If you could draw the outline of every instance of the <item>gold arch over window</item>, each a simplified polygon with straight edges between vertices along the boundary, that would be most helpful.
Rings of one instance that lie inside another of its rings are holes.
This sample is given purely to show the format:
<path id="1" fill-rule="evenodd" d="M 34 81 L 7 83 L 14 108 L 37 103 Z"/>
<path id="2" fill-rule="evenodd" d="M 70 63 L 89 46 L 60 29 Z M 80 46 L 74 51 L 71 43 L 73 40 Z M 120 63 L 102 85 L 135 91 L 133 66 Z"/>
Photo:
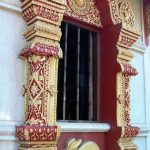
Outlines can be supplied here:
<path id="1" fill-rule="evenodd" d="M 103 27 L 102 26 L 100 15 L 100 10 L 96 7 L 95 0 L 67 0 L 67 5 L 65 13 L 65 16 L 68 16 L 73 18 L 79 21 L 86 22 L 84 23 L 91 24 L 93 26 L 99 27 Z"/>

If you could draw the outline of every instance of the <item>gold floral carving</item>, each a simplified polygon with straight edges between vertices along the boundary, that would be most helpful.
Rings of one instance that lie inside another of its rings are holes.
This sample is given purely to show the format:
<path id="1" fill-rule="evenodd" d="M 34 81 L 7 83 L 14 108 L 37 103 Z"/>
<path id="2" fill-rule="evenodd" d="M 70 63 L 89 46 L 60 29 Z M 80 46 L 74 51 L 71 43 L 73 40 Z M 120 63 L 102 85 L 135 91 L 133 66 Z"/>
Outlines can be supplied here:
<path id="1" fill-rule="evenodd" d="M 122 2 L 120 6 L 120 15 L 124 23 L 125 23 L 131 26 L 134 26 L 135 21 L 135 17 L 132 9 L 131 6 L 130 2 Z"/>
<path id="2" fill-rule="evenodd" d="M 78 7 L 82 7 L 86 4 L 86 0 L 75 0 L 75 2 Z"/>
<path id="3" fill-rule="evenodd" d="M 120 65 L 121 69 L 121 71 L 117 73 L 117 123 L 118 127 L 121 127 L 121 133 L 119 141 L 118 139 L 118 143 L 119 145 L 121 150 L 126 150 L 128 149 L 133 150 L 137 150 L 137 146 L 133 143 L 133 139 L 138 135 L 139 129 L 140 128 L 131 126 L 130 111 L 130 79 L 132 76 L 136 76 L 138 73 L 136 69 L 131 66 L 130 61 L 132 60 L 133 56 L 130 50 L 130 49 L 140 36 L 140 31 L 137 30 L 134 25 L 135 25 L 135 18 L 130 2 L 125 1 L 125 2 L 118 3 L 118 1 L 116 0 L 109 0 L 110 9 L 111 13 L 112 20 L 114 24 L 122 23 L 122 26 L 120 34 L 118 39 L 117 46 L 118 52 L 117 61 Z"/>
<path id="4" fill-rule="evenodd" d="M 111 15 L 112 20 L 114 24 L 116 24 L 124 22 L 124 25 L 129 26 L 127 27 L 134 26 L 135 20 L 135 16 L 131 7 L 131 6 L 130 2 L 126 2 L 128 1 L 124 2 L 118 3 L 118 0 L 108 0 L 109 2 L 110 9 Z"/>
<path id="5" fill-rule="evenodd" d="M 147 26 L 149 35 L 150 33 L 150 7 L 149 5 L 146 9 L 146 19 L 147 17 L 146 21 L 147 19 Z"/>
<path id="6" fill-rule="evenodd" d="M 82 143 L 82 140 L 80 139 L 77 140 L 74 138 L 72 139 L 67 143 L 66 150 L 100 150 L 99 146 L 94 142 L 90 141 Z"/>
<path id="7" fill-rule="evenodd" d="M 63 57 L 59 42 L 61 37 L 61 31 L 60 27 L 63 17 L 65 10 L 66 4 L 66 0 L 24 0 L 22 3 L 22 15 L 28 26 L 26 32 L 23 34 L 27 41 L 25 48 L 21 51 L 20 55 L 23 59 L 25 63 L 25 82 L 23 86 L 22 94 L 24 98 L 25 121 L 23 125 L 16 128 L 16 135 L 20 141 L 20 145 L 19 150 L 57 150 L 56 144 L 60 135 L 60 127 L 56 123 L 56 115 L 57 93 L 57 84 L 58 64 L 59 58 Z"/>
<path id="8" fill-rule="evenodd" d="M 122 22 L 121 15 L 120 17 L 119 10 L 120 12 L 118 2 L 117 0 L 108 0 L 109 2 L 109 4 L 111 15 L 112 20 L 114 24 L 117 24 Z"/>
<path id="9" fill-rule="evenodd" d="M 65 15 L 71 17 L 75 19 L 89 24 L 92 25 L 99 27 L 102 27 L 101 22 L 100 16 L 100 12 L 96 6 L 95 1 L 93 0 L 67 0 L 67 5 L 65 13 Z"/>
<path id="10" fill-rule="evenodd" d="M 48 125 L 48 126 L 56 124 L 56 120 L 55 116 L 56 112 L 56 108 L 57 88 L 57 75 L 58 59 L 54 58 L 48 58 L 45 56 L 38 56 L 35 55 L 28 57 L 26 64 L 28 66 L 26 72 L 28 74 L 25 85 L 26 85 L 26 92 L 24 95 L 26 99 L 26 104 L 25 109 L 26 107 L 25 116 L 25 124 L 28 125 L 38 125 L 42 126 L 44 125 Z M 33 112 L 33 109 L 39 112 Z M 36 119 L 35 115 L 37 115 Z M 32 112 L 31 110 L 32 107 Z"/>
<path id="11" fill-rule="evenodd" d="M 87 1 L 83 0 L 69 0 L 71 1 L 68 0 L 68 4 L 73 11 L 74 12 L 78 15 L 82 16 L 83 15 L 87 15 L 89 12 L 91 7 L 90 4 L 90 0 L 85 0 Z"/>

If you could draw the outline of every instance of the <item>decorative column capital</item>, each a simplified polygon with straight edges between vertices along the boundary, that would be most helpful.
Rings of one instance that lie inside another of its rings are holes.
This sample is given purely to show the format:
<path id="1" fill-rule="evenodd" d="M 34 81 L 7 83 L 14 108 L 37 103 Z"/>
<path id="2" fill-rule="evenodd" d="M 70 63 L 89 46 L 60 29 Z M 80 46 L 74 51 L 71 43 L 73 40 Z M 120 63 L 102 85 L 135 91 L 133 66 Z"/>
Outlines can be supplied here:
<path id="1" fill-rule="evenodd" d="M 26 57 L 32 54 L 48 56 L 62 57 L 62 54 L 61 49 L 59 43 L 61 36 L 61 30 L 59 27 L 61 24 L 65 10 L 66 5 L 65 7 L 66 1 L 64 0 L 57 1 L 50 0 L 52 1 L 44 0 L 24 0 L 22 3 L 22 15 L 28 26 L 27 30 L 24 34 L 24 36 L 27 40 L 27 42 L 28 42 L 26 46 L 22 51 L 20 55 L 20 56 L 24 56 Z"/>
<path id="2" fill-rule="evenodd" d="M 39 20 L 42 21 L 55 25 L 60 26 L 61 22 L 63 18 L 64 13 L 66 5 L 65 4 L 65 0 L 59 0 L 61 1 L 55 0 L 24 0 L 22 4 L 22 15 L 28 26 Z"/>

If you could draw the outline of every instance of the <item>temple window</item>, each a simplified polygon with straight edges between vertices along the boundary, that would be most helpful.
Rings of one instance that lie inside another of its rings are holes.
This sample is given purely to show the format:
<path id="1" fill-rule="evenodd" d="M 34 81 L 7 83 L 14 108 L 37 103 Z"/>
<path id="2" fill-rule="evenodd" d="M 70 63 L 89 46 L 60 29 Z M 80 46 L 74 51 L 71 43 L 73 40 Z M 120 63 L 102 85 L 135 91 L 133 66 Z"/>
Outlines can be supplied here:
<path id="1" fill-rule="evenodd" d="M 98 74 L 97 67 L 98 66 L 97 59 L 98 55 L 97 54 L 97 33 L 95 32 L 69 23 L 63 22 L 61 27 L 62 31 L 62 37 L 60 42 L 63 53 L 63 59 L 60 60 L 59 64 L 59 68 L 58 75 L 59 73 L 58 84 L 58 94 L 57 115 L 57 119 L 60 120 L 95 121 L 97 121 L 97 93 L 98 95 L 97 88 L 97 72 Z"/>

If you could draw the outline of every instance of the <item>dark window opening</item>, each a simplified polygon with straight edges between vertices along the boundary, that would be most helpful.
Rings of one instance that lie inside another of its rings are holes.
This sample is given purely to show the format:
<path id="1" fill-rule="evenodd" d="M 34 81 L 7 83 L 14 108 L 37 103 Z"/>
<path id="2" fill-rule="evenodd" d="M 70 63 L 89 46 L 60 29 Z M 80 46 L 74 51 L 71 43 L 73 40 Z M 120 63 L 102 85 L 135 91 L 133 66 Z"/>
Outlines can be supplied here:
<path id="1" fill-rule="evenodd" d="M 97 121 L 97 33 L 91 31 L 86 29 L 80 28 L 80 27 L 63 22 L 61 27 L 62 31 L 62 36 L 60 44 L 63 51 L 63 59 L 60 59 L 59 63 L 58 80 L 58 90 L 57 119 L 60 120 L 74 120 L 93 121 Z"/>

